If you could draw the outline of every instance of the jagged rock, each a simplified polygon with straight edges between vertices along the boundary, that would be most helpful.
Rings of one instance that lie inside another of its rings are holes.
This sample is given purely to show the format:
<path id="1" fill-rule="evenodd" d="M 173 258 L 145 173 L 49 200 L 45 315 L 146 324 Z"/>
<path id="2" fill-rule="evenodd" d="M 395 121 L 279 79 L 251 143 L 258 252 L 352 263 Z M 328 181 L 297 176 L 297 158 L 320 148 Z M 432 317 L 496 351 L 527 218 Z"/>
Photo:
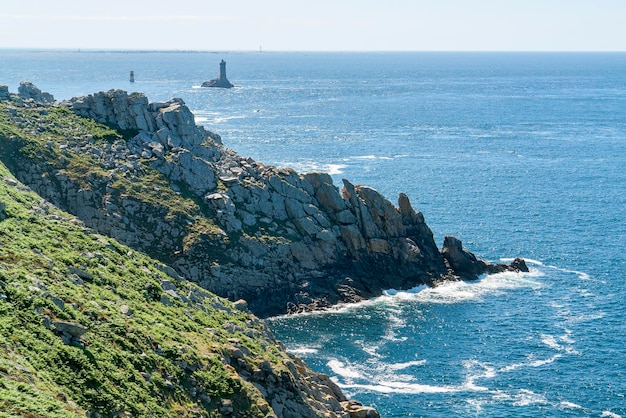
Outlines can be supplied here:
<path id="1" fill-rule="evenodd" d="M 508 267 L 509 267 L 509 270 L 521 272 L 529 272 L 529 268 L 527 266 L 524 259 L 520 258 L 515 258 Z"/>
<path id="2" fill-rule="evenodd" d="M 208 191 L 216 188 L 216 182 L 215 173 L 213 168 L 210 163 L 205 160 L 193 156 L 191 152 L 183 152 L 178 155 L 178 161 L 182 170 L 181 180 L 186 182 L 190 189 L 198 195 L 202 195 Z"/>
<path id="3" fill-rule="evenodd" d="M 177 290 L 176 285 L 175 287 L 174 283 L 169 280 L 162 279 L 160 285 L 161 283 L 161 287 L 164 291 L 173 290 Z"/>
<path id="4" fill-rule="evenodd" d="M 7 85 L 0 85 L 0 100 L 10 100 L 10 94 Z"/>
<path id="5" fill-rule="evenodd" d="M 464 249 L 460 240 L 451 236 L 445 236 L 442 251 L 442 255 L 455 274 L 465 279 L 476 279 L 480 274 L 489 273 L 491 274 L 505 271 L 524 272 L 529 271 L 523 259 L 517 258 L 509 265 L 497 264 L 490 264 L 478 259 L 474 254 Z"/>
<path id="6" fill-rule="evenodd" d="M 464 249 L 463 249 L 461 240 L 451 236 L 445 236 L 442 251 L 443 256 L 454 271 L 463 277 L 475 277 L 480 274 L 484 273 L 486 265 L 483 261 L 477 259 L 477 257 L 472 253 Z"/>
<path id="7" fill-rule="evenodd" d="M 25 81 L 20 83 L 20 85 L 18 88 L 18 96 L 22 99 L 30 99 L 39 104 L 48 105 L 54 103 L 54 98 L 51 94 L 43 92 L 38 88 L 31 83 Z"/>

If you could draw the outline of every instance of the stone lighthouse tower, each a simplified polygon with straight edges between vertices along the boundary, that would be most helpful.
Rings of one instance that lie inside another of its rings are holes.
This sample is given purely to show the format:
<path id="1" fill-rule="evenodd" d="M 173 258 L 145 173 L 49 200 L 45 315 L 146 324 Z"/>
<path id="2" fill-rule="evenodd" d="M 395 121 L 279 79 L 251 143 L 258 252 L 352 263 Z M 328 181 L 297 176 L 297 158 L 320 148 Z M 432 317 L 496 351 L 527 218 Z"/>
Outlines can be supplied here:
<path id="1" fill-rule="evenodd" d="M 205 82 L 202 85 L 202 87 L 212 87 L 227 88 L 231 88 L 235 86 L 227 79 L 226 72 L 226 62 L 222 59 L 220 63 L 220 68 L 219 77 Z"/>

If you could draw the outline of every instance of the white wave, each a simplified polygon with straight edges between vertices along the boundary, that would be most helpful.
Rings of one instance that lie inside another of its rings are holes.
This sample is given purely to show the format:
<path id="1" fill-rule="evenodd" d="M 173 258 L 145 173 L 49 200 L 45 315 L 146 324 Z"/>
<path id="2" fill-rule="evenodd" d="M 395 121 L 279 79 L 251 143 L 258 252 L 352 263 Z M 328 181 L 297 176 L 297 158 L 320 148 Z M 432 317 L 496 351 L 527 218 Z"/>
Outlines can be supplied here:
<path id="1" fill-rule="evenodd" d="M 304 355 L 317 354 L 319 350 L 315 348 L 303 348 L 296 347 L 292 348 L 288 348 L 287 351 L 293 354 L 301 356 Z"/>
<path id="2" fill-rule="evenodd" d="M 573 315 L 568 310 L 567 315 L 562 315 L 568 317 L 567 322 L 570 323 L 576 323 L 589 322 L 600 319 L 604 318 L 606 314 L 601 311 L 591 314 L 585 314 Z"/>
<path id="3" fill-rule="evenodd" d="M 583 407 L 577 404 L 571 402 L 565 401 L 561 401 L 563 402 L 560 402 L 561 407 L 569 409 L 583 409 Z"/>
<path id="4" fill-rule="evenodd" d="M 347 165 L 343 164 L 326 163 L 322 163 L 314 161 L 284 161 L 282 162 L 278 162 L 276 165 L 283 167 L 288 167 L 292 168 L 297 171 L 303 173 L 318 172 L 322 172 L 326 173 L 330 175 L 335 175 L 342 174 Z"/>
<path id="5" fill-rule="evenodd" d="M 343 173 L 343 169 L 346 168 L 346 165 L 340 164 L 328 164 L 326 165 L 326 169 L 325 171 L 330 175 L 335 175 Z"/>
<path id="6" fill-rule="evenodd" d="M 511 396 L 514 405 L 519 406 L 526 406 L 534 404 L 548 404 L 547 400 L 544 396 L 531 391 L 525 389 L 521 389 L 519 393 Z"/>
<path id="7" fill-rule="evenodd" d="M 207 123 L 209 119 L 207 117 L 195 116 L 195 122 L 196 124 L 200 124 Z"/>
<path id="8" fill-rule="evenodd" d="M 542 266 L 544 265 L 543 262 L 536 260 L 524 257 L 520 257 L 528 264 Z M 513 259 L 515 258 L 502 258 L 499 260 L 503 263 L 510 263 L 515 260 Z"/>
<path id="9" fill-rule="evenodd" d="M 412 295 L 416 294 L 426 289 L 428 289 L 428 286 L 424 285 L 420 285 L 407 290 L 388 289 L 383 291 L 383 295 L 390 296 L 398 296 L 398 295 L 402 296 L 403 294 Z"/>
<path id="10" fill-rule="evenodd" d="M 542 275 L 533 272 L 529 273 L 504 272 L 486 276 L 479 280 L 471 282 L 460 281 L 454 282 L 446 282 L 434 288 L 424 288 L 416 294 L 414 299 L 422 302 L 431 303 L 454 303 L 472 300 L 478 300 L 488 294 L 499 293 L 505 290 L 527 287 L 538 288 L 543 285 L 540 283 L 530 278 Z"/>
<path id="11" fill-rule="evenodd" d="M 442 386 L 436 386 L 413 383 L 385 381 L 374 384 L 346 384 L 336 383 L 343 389 L 358 389 L 372 392 L 376 392 L 390 394 L 411 394 L 434 393 L 441 393 L 458 392 L 462 390 L 458 387 Z"/>
<path id="12" fill-rule="evenodd" d="M 603 411 L 601 415 L 601 417 L 616 418 L 622 418 L 622 416 L 617 414 L 610 411 Z"/>
<path id="13" fill-rule="evenodd" d="M 482 363 L 475 360 L 468 360 L 463 362 L 463 367 L 468 370 L 468 373 L 465 381 L 462 386 L 464 388 L 471 391 L 485 391 L 489 389 L 483 386 L 478 386 L 475 382 L 479 379 L 490 379 L 496 376 L 496 371 L 494 367 L 486 363 Z"/>
<path id="14" fill-rule="evenodd" d="M 551 335 L 543 334 L 541 336 L 541 341 L 546 345 L 551 348 L 558 350 L 562 349 L 561 345 L 557 342 L 555 337 Z"/>
<path id="15" fill-rule="evenodd" d="M 542 283 L 532 279 L 536 277 L 540 277 L 544 274 L 536 270 L 528 273 L 504 272 L 486 276 L 482 279 L 474 281 L 455 281 L 445 282 L 436 287 L 432 288 L 424 285 L 420 285 L 408 290 L 401 291 L 394 289 L 385 290 L 382 296 L 353 303 L 343 303 L 321 310 L 293 314 L 289 314 L 290 317 L 299 316 L 322 316 L 332 314 L 342 314 L 351 313 L 373 307 L 382 307 L 390 311 L 410 302 L 437 304 L 451 304 L 468 301 L 479 300 L 484 296 L 490 294 L 497 294 L 507 290 L 527 287 L 534 288 L 542 288 Z M 273 319 L 281 318 L 278 316 Z"/>
<path id="16" fill-rule="evenodd" d="M 387 331 L 382 338 L 388 341 L 395 342 L 404 342 L 409 339 L 405 336 L 399 337 L 397 337 L 397 333 L 391 329 L 388 329 Z"/>
<path id="17" fill-rule="evenodd" d="M 360 372 L 340 361 L 336 359 L 332 359 L 327 362 L 328 367 L 336 374 L 344 378 L 353 379 L 357 378 L 361 378 L 364 376 Z"/>
<path id="18" fill-rule="evenodd" d="M 571 338 L 572 331 L 566 328 L 567 329 L 564 329 L 565 334 L 559 337 L 560 340 L 567 344 L 574 344 L 575 342 L 576 341 Z"/>
<path id="19" fill-rule="evenodd" d="M 497 371 L 500 372 L 507 372 L 519 369 L 528 365 L 527 363 L 516 363 L 501 368 Z"/>
<path id="20" fill-rule="evenodd" d="M 366 353 L 375 358 L 381 358 L 383 357 L 379 352 L 378 354 L 378 350 L 381 346 L 369 343 L 362 346 L 362 350 Z"/>
<path id="21" fill-rule="evenodd" d="M 211 119 L 211 123 L 217 124 L 229 121 L 229 120 L 238 119 L 243 119 L 247 117 L 244 115 L 232 115 L 234 116 L 229 116 L 215 117 Z"/>
<path id="22" fill-rule="evenodd" d="M 361 160 L 367 160 L 371 161 L 378 160 L 382 160 L 386 161 L 393 160 L 397 158 L 407 157 L 405 156 L 407 155 L 395 155 L 391 156 L 381 155 L 363 155 L 359 156 L 350 156 L 343 159 L 344 161 Z"/>
<path id="23" fill-rule="evenodd" d="M 542 395 L 536 393 L 530 390 L 524 389 L 520 389 L 517 393 L 513 393 L 497 391 L 494 394 L 493 398 L 500 402 L 504 402 L 508 401 L 517 406 L 526 406 L 534 404 L 549 404 L 548 400 Z"/>
<path id="24" fill-rule="evenodd" d="M 426 364 L 428 362 L 425 360 L 415 360 L 413 361 L 407 361 L 409 362 L 391 364 L 387 365 L 388 368 L 395 371 L 402 370 L 403 370 L 410 367 L 417 366 L 421 366 Z"/>
<path id="25" fill-rule="evenodd" d="M 566 329 L 564 335 L 557 337 L 550 335 L 545 334 L 541 334 L 541 339 L 542 343 L 555 350 L 564 352 L 567 354 L 580 355 L 580 352 L 574 349 L 573 345 L 576 341 L 571 338 L 571 331 Z"/>
<path id="26" fill-rule="evenodd" d="M 591 280 L 591 276 L 588 273 L 576 270 L 569 269 L 556 266 L 552 265 L 546 265 L 546 267 L 555 270 L 566 273 L 569 273 L 577 275 L 580 280 Z"/>
<path id="27" fill-rule="evenodd" d="M 469 411 L 471 411 L 471 414 L 475 416 L 482 416 L 483 414 L 483 405 L 486 403 L 484 399 L 474 398 L 470 398 L 465 400 L 465 403 L 470 407 Z"/>
<path id="28" fill-rule="evenodd" d="M 512 364 L 498 369 L 498 372 L 507 372 L 527 367 L 540 367 L 544 365 L 552 363 L 558 359 L 562 357 L 562 354 L 556 354 L 550 358 L 544 359 L 539 359 L 533 360 L 531 356 L 527 362 L 517 363 Z"/>
<path id="29" fill-rule="evenodd" d="M 540 360 L 536 360 L 527 364 L 531 367 L 538 367 L 543 366 L 543 365 L 552 363 L 562 356 L 563 355 L 557 354 L 552 357 L 547 359 Z"/>

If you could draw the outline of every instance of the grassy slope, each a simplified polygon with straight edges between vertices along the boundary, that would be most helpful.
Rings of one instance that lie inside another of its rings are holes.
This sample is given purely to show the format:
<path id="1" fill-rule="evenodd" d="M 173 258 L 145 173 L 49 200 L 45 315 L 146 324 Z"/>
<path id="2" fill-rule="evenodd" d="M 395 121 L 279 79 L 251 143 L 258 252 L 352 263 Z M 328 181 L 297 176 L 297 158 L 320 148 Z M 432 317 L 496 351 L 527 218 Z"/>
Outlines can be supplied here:
<path id="1" fill-rule="evenodd" d="M 251 369 L 269 360 L 275 370 L 285 369 L 286 355 L 271 341 L 261 337 L 265 332 L 257 320 L 191 284 L 178 283 L 179 295 L 186 296 L 190 290 L 203 295 L 203 301 L 196 303 L 173 300 L 171 307 L 161 302 L 161 279 L 171 280 L 156 261 L 85 228 L 72 217 L 53 208 L 35 194 L 15 185 L 11 175 L 4 165 L 0 164 L 0 202 L 7 206 L 0 222 L 0 417 L 15 416 L 41 417 L 84 416 L 86 410 L 112 416 L 117 411 L 136 416 L 190 416 L 219 415 L 220 401 L 230 398 L 238 416 L 264 416 L 271 411 L 256 389 L 242 379 L 224 360 L 234 343 L 250 352 L 246 359 Z M 78 322 L 90 329 L 82 338 L 86 346 L 66 345 L 55 331 L 46 327 L 46 318 Z M 93 277 L 80 285 L 70 268 L 79 268 Z M 132 314 L 123 314 L 122 304 L 128 306 Z"/>
<path id="2" fill-rule="evenodd" d="M 117 140 L 126 140 L 135 133 L 112 128 L 88 118 L 81 117 L 64 108 L 56 107 L 43 108 L 39 107 L 29 108 L 17 107 L 9 101 L 0 101 L 0 151 L 6 154 L 0 158 L 12 171 L 26 160 L 36 160 L 45 176 L 55 172 L 62 173 L 86 190 L 95 187 L 110 190 L 114 201 L 118 203 L 127 198 L 145 205 L 159 217 L 175 220 L 184 230 L 175 246 L 187 251 L 203 240 L 214 241 L 214 245 L 237 241 L 237 237 L 224 237 L 222 231 L 202 207 L 203 201 L 186 192 L 176 193 L 172 188 L 169 179 L 150 166 L 151 159 L 142 159 L 139 175 L 125 175 L 113 174 L 103 163 L 87 153 L 77 151 L 74 147 L 78 144 L 88 142 L 95 150 L 113 146 Z M 199 250 L 204 254 L 219 258 L 222 254 L 212 254 L 210 245 Z M 163 248 L 151 248 L 153 257 L 161 258 Z"/>

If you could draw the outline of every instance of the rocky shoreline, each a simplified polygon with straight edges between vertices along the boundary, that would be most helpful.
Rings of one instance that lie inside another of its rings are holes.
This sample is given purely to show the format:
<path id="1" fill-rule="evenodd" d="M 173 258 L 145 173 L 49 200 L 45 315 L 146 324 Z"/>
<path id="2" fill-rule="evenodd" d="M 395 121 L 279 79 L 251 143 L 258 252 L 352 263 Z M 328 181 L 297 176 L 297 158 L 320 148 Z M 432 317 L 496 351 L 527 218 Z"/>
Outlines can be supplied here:
<path id="1" fill-rule="evenodd" d="M 509 266 L 488 264 L 463 248 L 459 240 L 447 236 L 440 252 L 421 212 L 414 210 L 406 194 L 400 194 L 397 207 L 371 187 L 354 185 L 344 179 L 341 192 L 326 173 L 300 174 L 292 170 L 269 166 L 239 155 L 223 146 L 219 136 L 195 124 L 194 116 L 181 99 L 150 103 L 144 94 L 113 90 L 59 102 L 29 83 L 22 83 L 17 95 L 0 92 L 0 97 L 16 102 L 12 115 L 17 123 L 33 124 L 19 115 L 25 109 L 65 109 L 116 129 L 122 137 L 102 142 L 76 133 L 59 143 L 45 143 L 55 156 L 34 159 L 24 152 L 24 140 L 7 138 L 2 155 L 10 156 L 5 162 L 18 178 L 52 203 L 77 216 L 87 225 L 171 266 L 176 273 L 219 295 L 234 300 L 245 299 L 253 312 L 260 317 L 324 308 L 340 303 L 354 302 L 380 295 L 388 288 L 405 289 L 421 284 L 433 286 L 445 280 L 474 279 L 484 273 L 527 270 L 523 260 L 517 260 Z M 173 211 L 163 199 L 176 195 L 196 208 L 186 213 Z M 85 159 L 90 167 L 82 176 L 74 172 L 70 160 Z M 143 194 L 118 187 L 122 181 L 142 186 Z M 46 126 L 23 126 L 44 136 Z M 157 177 L 162 181 L 157 185 L 146 181 Z"/>
<path id="2" fill-rule="evenodd" d="M 147 341 L 142 337 L 117 347 L 108 340 L 110 321 L 92 320 L 106 314 L 93 312 L 106 300 L 82 301 L 82 289 L 101 292 L 97 277 L 88 270 L 121 274 L 117 287 L 138 284 L 147 277 L 125 277 L 123 271 L 140 257 L 134 249 L 164 264 L 132 269 L 153 276 L 161 285 L 146 284 L 141 298 L 115 300 L 117 321 L 122 323 L 139 311 L 184 309 L 191 329 L 195 315 L 213 315 L 224 330 L 178 337 L 176 350 L 164 350 L 156 343 L 122 355 L 130 357 L 149 355 L 168 366 L 151 366 L 138 359 L 135 367 L 156 396 L 184 402 L 201 416 L 208 410 L 224 416 L 247 416 L 377 418 L 378 411 L 346 397 L 329 377 L 312 371 L 300 359 L 289 354 L 256 317 L 321 309 L 378 296 L 386 289 L 407 289 L 423 283 L 433 287 L 446 280 L 472 280 L 485 273 L 528 270 L 521 258 L 508 265 L 484 263 L 453 237 L 446 237 L 440 251 L 421 212 L 414 210 L 406 194 L 400 194 L 396 207 L 371 187 L 355 185 L 344 179 L 341 191 L 327 173 L 300 173 L 259 163 L 224 147 L 219 136 L 195 124 L 193 115 L 181 99 L 150 103 L 144 94 L 113 90 L 59 102 L 28 82 L 21 83 L 17 95 L 0 85 L 0 160 L 15 178 L 44 199 L 27 215 L 53 230 L 49 234 L 66 234 L 76 226 L 108 236 L 134 250 L 122 250 L 104 242 L 96 254 L 77 248 L 77 268 L 64 249 L 63 260 L 55 261 L 37 245 L 32 251 L 49 270 L 39 279 L 8 276 L 9 282 L 0 281 L 2 301 L 23 306 L 20 297 L 43 306 L 25 311 L 37 317 L 29 325 L 50 341 L 55 353 L 66 353 L 65 345 L 90 352 L 81 334 L 92 335 L 87 340 L 115 349 Z M 83 399 L 80 407 L 63 395 L 57 403 L 67 410 L 92 417 L 103 416 L 86 408 L 103 411 L 105 416 L 119 416 L 142 406 L 131 402 L 123 406 L 114 398 L 106 405 Z M 27 189 L 5 174 L 3 188 L 24 202 Z M 16 218 L 17 202 L 0 203 L 0 221 Z M 213 357 L 189 363 L 190 349 L 202 351 L 213 345 Z M 194 376 L 209 379 L 219 369 L 231 387 L 199 381 Z M 78 217 L 70 221 L 57 214 L 55 206 Z M 83 387 L 58 388 L 83 397 Z M 207 387 L 222 391 L 219 396 L 206 396 Z M 11 381 L 21 379 L 12 369 L 7 375 Z M 235 302 L 229 305 L 204 289 Z M 130 257 L 111 265 L 109 259 Z M 34 359 L 43 352 L 27 351 Z M 68 316 L 66 306 L 77 311 Z M 142 392 L 142 380 L 134 393 Z M 207 374 L 201 374 L 212 367 L 218 368 Z M 78 293 L 66 293 L 78 286 Z"/>

